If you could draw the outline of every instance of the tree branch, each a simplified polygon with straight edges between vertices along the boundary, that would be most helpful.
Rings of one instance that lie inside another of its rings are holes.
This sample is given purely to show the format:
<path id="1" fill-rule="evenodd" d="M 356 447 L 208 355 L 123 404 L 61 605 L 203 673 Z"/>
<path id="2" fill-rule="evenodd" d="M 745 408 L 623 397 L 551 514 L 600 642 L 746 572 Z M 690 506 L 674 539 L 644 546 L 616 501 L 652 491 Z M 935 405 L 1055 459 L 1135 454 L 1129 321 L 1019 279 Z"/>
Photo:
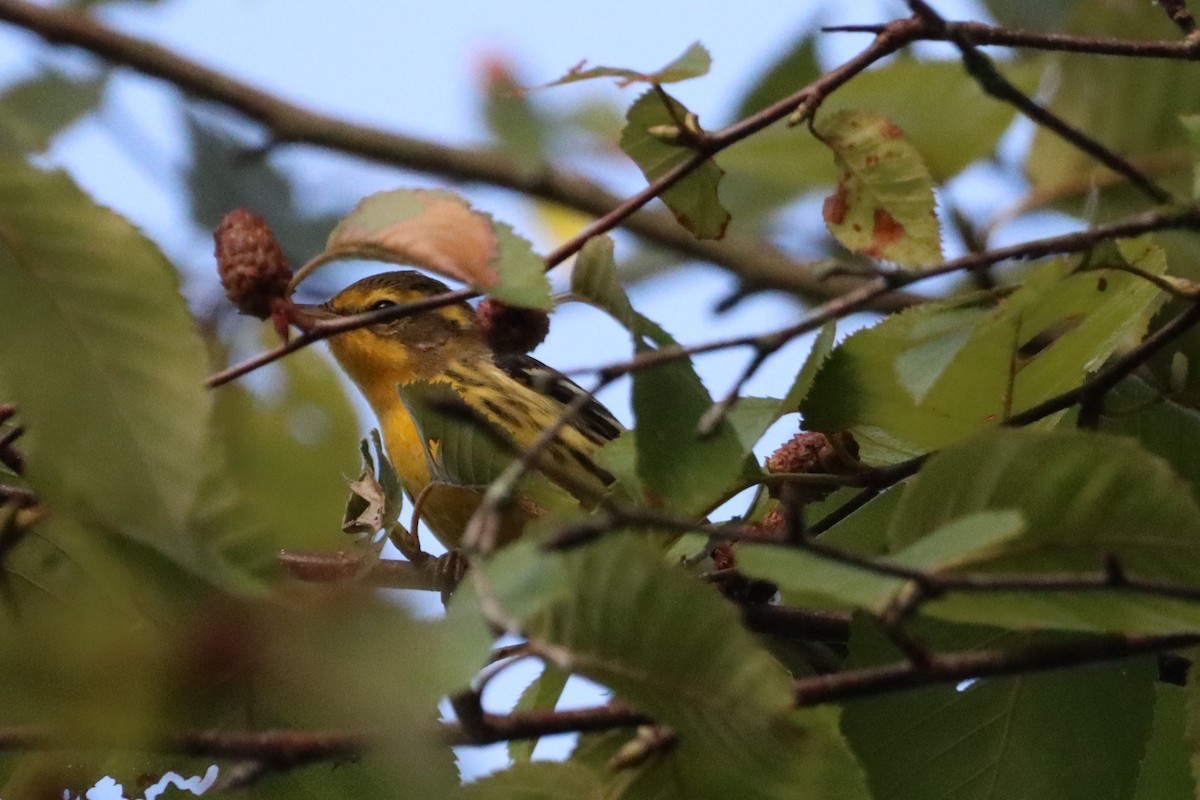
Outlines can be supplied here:
<path id="1" fill-rule="evenodd" d="M 343 552 L 327 553 L 290 551 L 284 550 L 279 553 L 278 560 L 285 573 L 296 579 L 310 582 L 323 583 L 343 581 L 360 581 L 369 585 L 381 588 L 444 592 L 454 588 L 445 576 L 441 576 L 434 570 L 422 568 L 408 561 L 392 559 L 379 559 L 371 563 L 364 562 L 359 556 Z"/>
<path id="2" fill-rule="evenodd" d="M 654 188 L 624 203 L 593 181 L 547 167 L 533 171 L 492 150 L 457 148 L 369 126 L 355 124 L 293 104 L 151 42 L 107 28 L 87 14 L 41 6 L 19 0 L 0 0 L 0 19 L 25 29 L 51 43 L 78 46 L 100 57 L 170 83 L 195 96 L 227 106 L 265 126 L 275 142 L 312 145 L 351 154 L 383 164 L 438 175 L 452 180 L 484 183 L 561 204 L 603 219 L 619 209 L 619 216 L 588 227 L 587 237 L 608 230 L 618 222 L 647 241 L 690 257 L 722 266 L 752 285 L 792 292 L 811 298 L 825 298 L 842 294 L 860 282 L 850 277 L 823 279 L 764 240 L 732 233 L 719 243 L 697 240 L 666 212 L 635 212 L 687 170 L 651 184 Z M 860 56 L 801 91 L 823 96 L 877 60 L 903 46 L 915 36 L 917 28 L 907 23 L 889 28 Z M 778 104 L 708 138 L 712 148 L 696 162 L 786 115 L 795 107 Z M 920 298 L 897 295 L 881 300 L 876 310 L 893 311 L 920 302 Z M 561 246 L 546 260 L 553 266 L 575 250 Z"/>

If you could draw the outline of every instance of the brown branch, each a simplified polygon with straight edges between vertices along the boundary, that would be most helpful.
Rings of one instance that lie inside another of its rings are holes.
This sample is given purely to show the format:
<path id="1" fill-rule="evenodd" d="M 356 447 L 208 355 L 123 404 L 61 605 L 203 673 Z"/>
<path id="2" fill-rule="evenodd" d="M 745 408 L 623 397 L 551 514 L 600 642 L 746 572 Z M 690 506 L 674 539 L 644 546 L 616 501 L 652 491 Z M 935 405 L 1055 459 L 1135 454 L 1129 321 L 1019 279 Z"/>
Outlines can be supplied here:
<path id="1" fill-rule="evenodd" d="M 1172 194 L 1155 182 L 1129 161 L 1026 95 L 1004 77 L 988 57 L 977 48 L 969 35 L 961 30 L 950 30 L 946 21 L 923 0 L 907 0 L 911 9 L 934 31 L 944 30 L 952 43 L 959 49 L 964 67 L 986 93 L 1011 105 L 1035 123 L 1051 131 L 1080 151 L 1090 156 L 1122 176 L 1157 203 L 1167 203 L 1173 200 Z"/>
<path id="2" fill-rule="evenodd" d="M 446 579 L 433 570 L 420 567 L 410 562 L 392 559 L 379 559 L 368 565 L 358 556 L 343 552 L 329 553 L 285 551 L 280 552 L 278 560 L 285 573 L 299 580 L 318 583 L 345 581 L 359 581 L 372 586 L 384 588 L 443 592 L 453 588 Z"/>
<path id="3" fill-rule="evenodd" d="M 649 717 L 631 709 L 619 701 L 602 706 L 569 710 L 548 710 L 510 713 L 501 715 L 486 713 L 472 725 L 473 733 L 456 723 L 446 723 L 443 728 L 443 737 L 450 745 L 484 745 L 504 741 L 526 740 L 562 733 L 581 733 L 644 725 L 654 722 Z"/>
<path id="4" fill-rule="evenodd" d="M 182 56 L 160 45 L 107 28 L 88 15 L 15 0 L 0 0 L 0 19 L 30 31 L 49 42 L 80 47 L 111 62 L 169 82 L 192 95 L 228 106 L 264 126 L 276 142 L 307 144 L 355 155 L 383 164 L 438 175 L 452 180 L 485 183 L 560 204 L 602 218 L 588 227 L 587 237 L 621 224 L 650 243 L 729 269 L 749 284 L 794 292 L 813 299 L 837 296 L 858 284 L 853 278 L 822 279 L 766 241 L 733 233 L 720 243 L 697 240 L 665 212 L 634 213 L 687 171 L 682 170 L 657 181 L 658 187 L 622 203 L 602 187 L 582 177 L 545 167 L 534 171 L 493 150 L 455 148 L 374 127 L 355 124 L 301 107 Z M 886 30 L 863 54 L 805 88 L 801 100 L 783 101 L 706 139 L 711 149 L 687 169 L 703 162 L 706 156 L 789 114 L 808 95 L 823 96 L 877 60 L 901 47 L 917 35 L 918 28 L 904 21 Z M 894 311 L 921 300 L 897 294 L 882 301 L 878 310 Z M 546 260 L 552 266 L 573 253 L 581 242 L 556 249 Z"/>
<path id="5" fill-rule="evenodd" d="M 951 41 L 952 36 L 959 33 L 969 36 L 973 43 L 980 46 L 1000 46 L 1052 51 L 1085 53 L 1108 56 L 1200 61 L 1200 41 L 1190 39 L 1182 42 L 1175 40 L 1133 40 L 1038 32 L 990 25 L 978 22 L 948 22 L 945 31 L 927 31 L 921 38 L 928 40 Z M 822 28 L 822 32 L 839 32 L 879 34 L 889 23 L 834 26 Z"/>
<path id="6" fill-rule="evenodd" d="M 947 655 L 931 654 L 924 664 L 916 664 L 909 660 L 882 666 L 800 678 L 795 681 L 795 701 L 798 706 L 805 707 L 965 680 L 1036 672 L 1068 668 L 1193 646 L 1200 643 L 1200 634 L 1177 634 L 1173 635 L 1133 635 L 1096 637 L 1010 649 L 979 650 Z"/>
<path id="7" fill-rule="evenodd" d="M 267 765 L 273 769 L 286 769 L 321 760 L 342 761 L 359 755 L 366 746 L 366 739 L 361 733 L 337 730 L 325 731 L 290 730 L 237 731 L 207 729 L 165 735 L 155 740 L 131 742 L 117 740 L 103 744 L 145 751 L 169 753 L 190 756 L 250 760 Z M 94 747 L 97 743 L 66 732 L 57 732 L 46 728 L 19 726 L 0 729 L 0 751 L 68 749 Z"/>

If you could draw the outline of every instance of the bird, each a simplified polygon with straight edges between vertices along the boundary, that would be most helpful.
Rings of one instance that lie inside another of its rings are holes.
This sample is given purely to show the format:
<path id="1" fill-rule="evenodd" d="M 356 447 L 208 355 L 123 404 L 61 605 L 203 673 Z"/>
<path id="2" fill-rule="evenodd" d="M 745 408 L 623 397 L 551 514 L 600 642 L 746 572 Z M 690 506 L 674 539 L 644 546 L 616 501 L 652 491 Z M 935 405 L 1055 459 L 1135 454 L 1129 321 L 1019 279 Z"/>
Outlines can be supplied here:
<path id="1" fill-rule="evenodd" d="M 624 432 L 623 426 L 602 404 L 561 373 L 524 353 L 498 353 L 489 345 L 473 307 L 463 301 L 333 335 L 327 341 L 333 357 L 366 399 L 378 421 L 386 451 L 406 493 L 418 509 L 423 524 L 451 551 L 461 546 L 466 525 L 483 499 L 487 486 L 499 472 L 559 419 L 570 403 L 579 404 L 576 412 L 543 449 L 517 487 L 515 498 L 500 514 L 497 539 L 500 546 L 518 538 L 530 522 L 551 512 L 592 507 L 607 491 L 615 478 L 595 461 L 598 450 Z M 413 269 L 375 274 L 351 284 L 321 305 L 296 305 L 297 310 L 313 319 L 334 319 L 410 303 L 450 292 L 445 284 Z"/>

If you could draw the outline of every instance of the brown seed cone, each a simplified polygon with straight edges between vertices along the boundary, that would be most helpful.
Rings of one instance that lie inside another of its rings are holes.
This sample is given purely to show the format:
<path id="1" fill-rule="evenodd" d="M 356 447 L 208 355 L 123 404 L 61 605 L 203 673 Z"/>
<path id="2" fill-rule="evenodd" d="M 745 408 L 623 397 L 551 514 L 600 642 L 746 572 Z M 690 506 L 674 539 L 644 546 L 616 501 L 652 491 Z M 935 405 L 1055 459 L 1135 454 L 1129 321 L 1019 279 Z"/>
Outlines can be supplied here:
<path id="1" fill-rule="evenodd" d="M 271 315 L 273 302 L 285 298 L 292 273 L 278 243 L 265 220 L 252 212 L 244 209 L 235 209 L 224 216 L 214 234 L 217 269 L 228 298 L 242 313 L 265 319 Z"/>
<path id="2" fill-rule="evenodd" d="M 545 311 L 514 306 L 492 298 L 485 298 L 476 309 L 477 320 L 486 340 L 495 353 L 526 353 L 532 350 L 545 339 L 549 329 L 549 317 Z"/>
<path id="3" fill-rule="evenodd" d="M 857 460 L 859 450 L 857 443 L 849 432 L 842 431 L 829 436 L 819 432 L 801 432 L 796 434 L 767 458 L 765 466 L 769 473 L 804 473 L 849 475 L 854 473 L 856 465 L 847 462 L 847 456 Z M 820 500 L 832 493 L 838 487 L 832 486 L 806 485 L 797 483 L 787 487 L 790 493 L 789 501 L 804 504 Z M 781 487 L 773 487 L 771 495 L 779 498 Z"/>

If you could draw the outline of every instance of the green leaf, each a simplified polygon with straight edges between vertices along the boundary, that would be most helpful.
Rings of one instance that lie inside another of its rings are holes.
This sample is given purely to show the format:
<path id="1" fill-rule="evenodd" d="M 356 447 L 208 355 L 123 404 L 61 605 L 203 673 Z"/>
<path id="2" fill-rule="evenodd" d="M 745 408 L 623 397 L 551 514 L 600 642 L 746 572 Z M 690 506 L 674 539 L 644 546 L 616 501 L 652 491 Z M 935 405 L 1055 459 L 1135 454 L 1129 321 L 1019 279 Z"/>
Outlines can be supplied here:
<path id="1" fill-rule="evenodd" d="M 935 183 L 944 183 L 972 163 L 992 156 L 1000 137 L 1014 119 L 1014 109 L 985 95 L 957 61 L 930 61 L 900 58 L 861 74 L 829 97 L 821 106 L 826 115 L 840 109 L 867 109 L 891 119 L 920 154 Z M 781 121 L 731 146 L 720 154 L 720 164 L 728 173 L 722 181 L 721 198 L 737 219 L 774 213 L 780 206 L 810 190 L 834 186 L 838 173 L 828 156 L 828 149 L 807 132 Z M 1029 59 L 1004 67 L 1007 78 L 1029 93 L 1035 91 L 1045 66 L 1043 61 Z M 959 127 L 946 124 L 946 112 L 951 107 L 961 119 L 970 119 L 971 136 L 963 136 Z"/>
<path id="2" fill-rule="evenodd" d="M 731 421 L 725 419 L 710 436 L 700 437 L 697 431 L 699 420 L 712 405 L 712 399 L 688 359 L 677 359 L 652 368 L 633 372 L 633 406 L 638 425 L 636 437 L 637 467 L 641 485 L 670 508 L 696 512 L 704 511 L 728 489 L 744 468 L 746 456 L 753 444 L 744 445 Z M 634 310 L 619 283 L 612 255 L 612 241 L 606 237 L 595 237 L 586 244 L 572 272 L 572 293 L 605 310 L 630 331 L 637 352 L 651 352 L 646 340 L 662 347 L 676 344 L 663 329 Z M 753 428 L 762 422 L 738 418 L 749 423 L 743 433 L 750 439 Z"/>
<path id="3" fill-rule="evenodd" d="M 520 542 L 498 553 L 485 568 L 491 592 L 504 611 L 520 620 L 523 632 L 537 646 L 555 654 L 560 667 L 601 682 L 638 709 L 671 726 L 680 739 L 676 751 L 684 783 L 704 797 L 793 797 L 800 767 L 793 757 L 804 748 L 805 734 L 791 712 L 791 681 L 785 670 L 742 628 L 737 612 L 712 589 L 664 562 L 659 548 L 631 536 L 613 534 L 596 544 L 565 554 L 539 554 L 533 545 Z"/>
<path id="4" fill-rule="evenodd" d="M 935 454 L 906 489 L 887 532 L 892 549 L 910 547 L 943 526 L 968 514 L 989 510 L 1014 509 L 1024 518 L 1025 530 L 1006 545 L 995 548 L 968 566 L 971 573 L 1080 573 L 1098 576 L 1113 559 L 1130 576 L 1194 585 L 1200 582 L 1200 510 L 1187 487 L 1165 463 L 1124 438 L 1070 431 L 995 430 Z M 947 594 L 922 606 L 922 612 L 948 619 L 1017 627 L 1152 633 L 1198 629 L 1200 618 L 1196 605 L 1132 592 L 971 592 Z"/>
<path id="5" fill-rule="evenodd" d="M 106 76 L 75 80 L 57 72 L 45 72 L 39 76 L 9 87 L 0 96 L 0 149 L 11 150 L 17 153 L 36 153 L 46 150 L 55 136 L 80 118 L 96 109 L 100 102 L 106 85 Z"/>
<path id="6" fill-rule="evenodd" d="M 816 134 L 833 152 L 839 171 L 837 191 L 824 202 L 823 217 L 831 234 L 851 251 L 904 266 L 928 265 L 942 261 L 940 232 L 935 210 L 932 178 L 919 153 L 904 137 L 902 131 L 886 117 L 872 112 L 844 110 L 820 116 L 814 127 Z"/>
<path id="7" fill-rule="evenodd" d="M 494 220 L 490 215 L 474 210 L 462 197 L 443 190 L 401 189 L 375 193 L 362 200 L 331 232 L 322 257 L 326 260 L 360 258 L 423 267 L 450 279 L 461 281 L 506 303 L 548 310 L 552 304 L 543 260 L 534 253 L 529 242 L 515 234 L 510 226 Z"/>
<path id="8" fill-rule="evenodd" d="M 513 708 L 514 711 L 553 710 L 559 701 L 570 676 L 550 663 L 546 664 L 540 673 L 522 692 Z M 507 745 L 509 758 L 516 762 L 529 761 L 540 739 L 534 738 L 525 740 L 510 740 Z"/>
<path id="9" fill-rule="evenodd" d="M 785 414 L 799 411 L 800 406 L 815 382 L 819 371 L 832 351 L 836 337 L 837 323 L 831 321 L 821 328 L 805 361 L 788 391 L 780 403 L 777 418 Z"/>
<path id="10" fill-rule="evenodd" d="M 1152 658 L 1009 678 L 985 678 L 966 687 L 947 686 L 894 693 L 850 703 L 843 712 L 842 729 L 865 769 L 874 800 L 908 800 L 1024 797 L 1063 800 L 1129 797 L 1132 792 L 1150 729 L 1156 669 Z M 933 646 L 1018 646 L 1023 642 L 1016 636 L 999 637 L 994 631 L 976 629 L 950 630 L 924 628 L 916 632 Z M 852 633 L 850 664 L 864 667 L 903 659 L 901 655 L 878 634 L 861 624 Z"/>
<path id="11" fill-rule="evenodd" d="M 909 581 L 880 574 L 806 550 L 764 545 L 742 545 L 738 551 L 738 568 L 748 575 L 774 582 L 791 602 L 866 609 L 880 614 L 895 596 L 905 589 Z M 954 519 L 889 558 L 879 558 L 880 562 L 935 574 L 979 561 L 1021 533 L 1023 524 L 1019 513 L 1010 510 L 977 512 Z M 821 544 L 829 544 L 823 536 Z"/>
<path id="12" fill-rule="evenodd" d="M 638 166 L 648 181 L 652 182 L 693 157 L 696 151 L 684 144 L 672 144 L 651 132 L 679 126 L 690 113 L 686 107 L 664 92 L 651 90 L 643 94 L 630 108 L 619 146 Z M 668 207 L 679 223 L 699 239 L 719 239 L 723 237 L 731 215 L 721 206 L 718 196 L 718 186 L 724 171 L 710 158 L 662 193 L 659 197 Z"/>
<path id="13" fill-rule="evenodd" d="M 6 322 L 6 344 L 0 356 L 0 383 L 20 407 L 29 432 L 21 442 L 28 455 L 28 481 L 50 507 L 93 518 L 97 524 L 158 551 L 186 569 L 220 582 L 239 581 L 228 555 L 249 540 L 236 529 L 204 532 L 194 523 L 205 498 L 205 468 L 212 460 L 208 428 L 211 397 L 202 387 L 207 365 L 203 346 L 178 290 L 175 273 L 162 255 L 125 220 L 93 204 L 63 173 L 42 173 L 16 160 L 0 160 L 0 315 Z"/>
<path id="14" fill-rule="evenodd" d="M 1089 272 L 1079 272 L 1066 261 L 1050 261 L 1029 274 L 1018 290 L 993 308 L 974 298 L 928 304 L 893 316 L 846 339 L 825 362 L 801 409 L 809 429 L 831 431 L 850 429 L 858 440 L 864 460 L 893 462 L 939 448 L 1076 387 L 1118 349 L 1137 341 L 1165 295 L 1142 277 L 1104 268 L 1106 264 L 1131 264 L 1156 275 L 1166 269 L 1159 249 L 1142 240 L 1131 240 L 1093 254 Z"/>
<path id="15" fill-rule="evenodd" d="M 1177 474 L 1191 486 L 1193 498 L 1200 502 L 1200 459 L 1195 458 L 1196 446 L 1200 439 L 1200 412 L 1165 398 L 1140 379 L 1130 376 L 1106 395 L 1105 404 L 1099 423 L 1099 429 L 1105 432 L 1127 436 L 1137 440 L 1142 447 L 1168 462 Z"/>
<path id="16" fill-rule="evenodd" d="M 560 763 L 540 761 L 515 764 L 509 769 L 494 773 L 467 786 L 463 794 L 466 800 L 605 800 L 603 781 L 596 771 L 570 762 Z"/>
<path id="17" fill-rule="evenodd" d="M 499 57 L 492 57 L 484 63 L 485 80 L 484 117 L 489 130 L 500 147 L 525 169 L 532 171 L 546 161 L 547 141 L 551 132 L 550 121 L 531 102 L 528 96 L 521 88 L 508 61 Z"/>
<path id="18" fill-rule="evenodd" d="M 1200 198 L 1200 114 L 1180 115 L 1180 120 L 1186 132 L 1188 141 L 1193 154 L 1193 182 L 1192 195 L 1193 199 Z"/>
<path id="19" fill-rule="evenodd" d="M 1192 798 L 1197 792 L 1190 765 L 1192 751 L 1187 735 L 1187 698 L 1191 690 L 1159 683 L 1155 684 L 1155 698 L 1152 729 L 1138 775 L 1137 786 L 1131 800 L 1159 800 L 1163 798 Z"/>
<path id="20" fill-rule="evenodd" d="M 817 58 L 815 36 L 809 31 L 805 31 L 755 82 L 739 103 L 734 114 L 734 119 L 743 119 L 792 94 L 819 76 L 821 69 Z"/>
<path id="21" fill-rule="evenodd" d="M 705 47 L 699 42 L 695 42 L 682 54 L 660 70 L 648 73 L 617 67 L 601 67 L 585 68 L 583 63 L 572 69 L 564 76 L 544 86 L 549 87 L 597 78 L 606 77 L 618 78 L 618 86 L 624 87 L 636 82 L 641 82 L 661 84 L 677 82 L 701 76 L 707 73 L 711 66 L 711 57 Z"/>
<path id="22" fill-rule="evenodd" d="M 274 365 L 270 391 L 259 396 L 236 382 L 215 391 L 215 423 L 225 442 L 230 475 L 261 520 L 271 528 L 278 547 L 311 550 L 334 550 L 345 545 L 344 537 L 338 535 L 339 514 L 345 504 L 345 476 L 352 474 L 354 464 L 348 444 L 357 438 L 359 429 L 356 413 L 332 364 L 313 349 L 297 352 Z"/>

